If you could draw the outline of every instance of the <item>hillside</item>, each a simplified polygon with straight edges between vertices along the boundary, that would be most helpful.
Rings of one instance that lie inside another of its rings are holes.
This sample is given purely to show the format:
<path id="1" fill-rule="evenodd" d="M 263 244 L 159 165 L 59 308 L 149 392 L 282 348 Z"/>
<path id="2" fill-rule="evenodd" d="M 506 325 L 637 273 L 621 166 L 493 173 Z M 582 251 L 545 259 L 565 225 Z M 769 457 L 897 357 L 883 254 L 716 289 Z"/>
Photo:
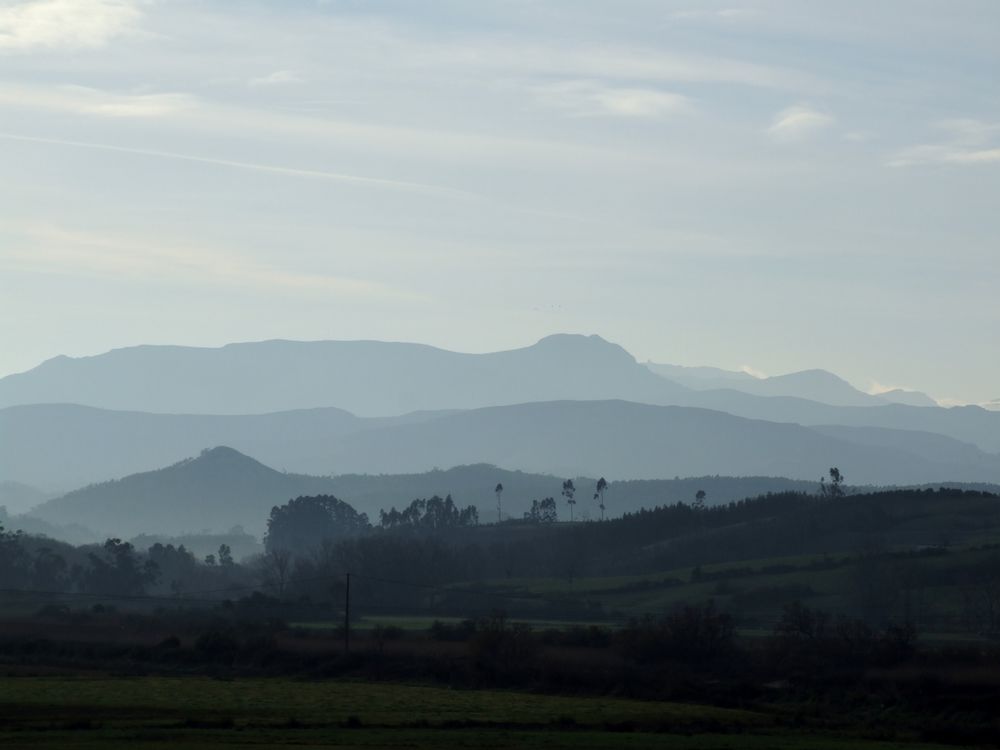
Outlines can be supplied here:
<path id="1" fill-rule="evenodd" d="M 760 419 L 778 422 L 792 422 L 804 425 L 834 425 L 882 428 L 931 432 L 976 445 L 987 453 L 1000 453 L 1000 413 L 975 406 L 936 407 L 932 408 L 897 404 L 889 404 L 878 406 L 833 406 L 805 399 L 781 396 L 761 397 L 729 388 L 709 391 L 691 391 L 678 401 L 684 405 L 717 410 L 752 419 Z"/>
<path id="2" fill-rule="evenodd" d="M 722 474 L 734 476 L 757 475 L 816 479 L 832 465 L 838 465 L 853 482 L 864 484 L 911 484 L 946 481 L 996 481 L 1000 476 L 1000 458 L 983 454 L 981 465 L 973 467 L 929 459 L 898 447 L 855 442 L 818 432 L 802 426 L 747 419 L 716 411 L 681 407 L 662 407 L 618 401 L 561 401 L 471 410 L 420 423 L 367 431 L 324 447 L 322 453 L 332 473 L 407 473 L 460 464 L 483 462 L 569 476 L 600 473 L 610 478 L 660 478 Z"/>
<path id="3" fill-rule="evenodd" d="M 52 495 L 36 488 L 16 481 L 6 480 L 0 482 L 0 508 L 5 508 L 10 514 L 16 514 L 26 510 L 52 497 Z"/>
<path id="4" fill-rule="evenodd" d="M 463 505 L 476 504 L 485 523 L 496 519 L 495 485 L 499 482 L 505 486 L 502 500 L 504 517 L 520 518 L 533 499 L 559 495 L 564 477 L 507 470 L 484 464 L 407 475 L 346 475 L 332 478 L 280 473 L 230 448 L 218 447 L 159 470 L 131 475 L 120 480 L 89 486 L 45 503 L 26 516 L 10 520 L 12 526 L 40 529 L 36 522 L 67 526 L 83 524 L 104 534 L 131 536 L 151 532 L 178 535 L 208 530 L 220 532 L 239 525 L 256 535 L 262 534 L 270 508 L 298 495 L 334 494 L 377 522 L 380 509 L 406 506 L 413 498 L 450 494 Z M 694 479 L 612 483 L 606 498 L 611 515 L 667 503 L 691 500 L 698 488 L 708 492 L 708 503 L 722 503 L 765 492 L 812 490 L 816 483 L 765 477 L 706 477 Z M 590 499 L 595 479 L 575 476 L 580 493 L 580 514 L 584 516 L 596 509 Z M 57 531 L 45 528 L 44 532 L 57 537 Z"/>
<path id="5" fill-rule="evenodd" d="M 177 415 L 105 410 L 68 404 L 47 404 L 0 409 L 0 476 L 47 489 L 65 492 L 85 485 L 167 466 L 215 445 L 228 445 L 281 469 L 308 471 L 297 458 L 312 451 L 312 446 L 363 430 L 435 417 L 427 413 L 389 419 L 361 419 L 340 409 L 316 409 L 258 415 Z"/>
<path id="6" fill-rule="evenodd" d="M 260 534 L 272 507 L 296 496 L 330 493 L 329 479 L 283 473 L 270 468 L 230 448 L 218 447 L 159 470 L 131 475 L 120 480 L 89 486 L 43 504 L 29 514 L 50 523 L 64 525 L 78 523 L 100 531 L 126 537 L 153 531 L 160 534 L 181 534 L 208 530 L 219 531 L 243 524 Z"/>

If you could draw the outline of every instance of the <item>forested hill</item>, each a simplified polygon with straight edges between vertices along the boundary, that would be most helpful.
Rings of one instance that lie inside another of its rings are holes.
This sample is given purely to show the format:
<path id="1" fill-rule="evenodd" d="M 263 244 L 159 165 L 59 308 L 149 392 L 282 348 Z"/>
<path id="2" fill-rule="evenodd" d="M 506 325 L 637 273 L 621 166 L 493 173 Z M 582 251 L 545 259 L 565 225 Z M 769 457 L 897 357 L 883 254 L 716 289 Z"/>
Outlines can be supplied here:
<path id="1" fill-rule="evenodd" d="M 300 495 L 333 494 L 376 520 L 381 509 L 404 506 L 416 498 L 451 494 L 459 504 L 477 506 L 483 522 L 497 519 L 495 487 L 500 482 L 504 487 L 501 499 L 503 517 L 521 517 L 534 500 L 550 496 L 559 499 L 563 477 L 506 470 L 483 464 L 417 474 L 319 477 L 279 472 L 229 448 L 219 447 L 165 468 L 83 488 L 39 506 L 31 515 L 56 525 L 82 525 L 99 532 L 126 537 L 142 533 L 181 534 L 206 530 L 225 531 L 239 524 L 254 534 L 262 534 L 270 509 Z M 605 501 L 611 515 L 678 501 L 691 501 L 699 488 L 707 493 L 707 503 L 727 502 L 753 494 L 791 490 L 814 491 L 816 483 L 777 478 L 751 477 L 706 477 L 698 479 L 611 482 Z M 578 517 L 597 517 L 597 503 L 592 500 L 596 478 L 576 477 Z"/>
<path id="2" fill-rule="evenodd" d="M 272 507 L 300 495 L 328 494 L 333 490 L 328 478 L 283 473 L 270 468 L 230 448 L 218 447 L 159 470 L 131 475 L 119 480 L 89 486 L 43 504 L 32 511 L 31 515 L 57 525 L 81 524 L 97 532 L 127 537 L 142 533 L 181 534 L 206 530 L 225 531 L 239 524 L 260 534 Z"/>

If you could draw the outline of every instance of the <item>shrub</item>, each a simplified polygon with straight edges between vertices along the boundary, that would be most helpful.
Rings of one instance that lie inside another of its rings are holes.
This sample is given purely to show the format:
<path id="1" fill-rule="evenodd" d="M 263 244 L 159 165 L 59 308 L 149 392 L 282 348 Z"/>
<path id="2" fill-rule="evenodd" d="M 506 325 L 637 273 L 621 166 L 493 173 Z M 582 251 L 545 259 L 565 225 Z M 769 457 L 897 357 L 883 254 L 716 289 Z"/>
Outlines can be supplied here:
<path id="1" fill-rule="evenodd" d="M 675 612 L 659 618 L 649 615 L 630 621 L 619 635 L 625 655 L 639 662 L 658 662 L 668 660 L 703 663 L 715 661 L 731 654 L 734 648 L 734 624 L 730 615 L 717 611 L 713 601 L 700 606 L 686 606 Z"/>

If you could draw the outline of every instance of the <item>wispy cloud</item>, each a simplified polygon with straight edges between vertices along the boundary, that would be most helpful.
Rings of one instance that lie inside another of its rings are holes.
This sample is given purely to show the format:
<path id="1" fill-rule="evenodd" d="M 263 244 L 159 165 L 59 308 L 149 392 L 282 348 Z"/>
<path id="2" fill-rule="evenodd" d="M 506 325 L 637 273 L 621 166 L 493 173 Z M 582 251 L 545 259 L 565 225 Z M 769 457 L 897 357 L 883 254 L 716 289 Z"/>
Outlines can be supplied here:
<path id="1" fill-rule="evenodd" d="M 874 379 L 870 379 L 869 386 L 866 392 L 872 395 L 879 395 L 895 391 L 914 392 L 919 390 L 909 385 L 891 385 L 880 382 Z"/>
<path id="2" fill-rule="evenodd" d="M 779 112 L 774 118 L 767 132 L 775 141 L 784 142 L 797 142 L 805 140 L 834 124 L 834 117 L 806 105 L 795 105 Z"/>
<path id="3" fill-rule="evenodd" d="M 8 4 L 0 9 L 0 52 L 13 52 L 22 53 L 43 50 L 71 50 L 102 47 L 112 39 L 132 30 L 141 15 L 136 3 L 127 0 L 33 0 Z"/>
<path id="4" fill-rule="evenodd" d="M 670 19 L 683 20 L 702 20 L 725 21 L 733 21 L 739 19 L 747 18 L 759 15 L 759 10 L 752 8 L 730 8 L 706 9 L 698 8 L 700 9 L 678 10 L 669 14 Z"/>
<path id="5" fill-rule="evenodd" d="M 468 163 L 474 160 L 490 163 L 500 152 L 514 157 L 575 163 L 585 159 L 619 163 L 630 155 L 624 150 L 574 144 L 562 140 L 528 138 L 464 130 L 416 128 L 405 125 L 376 123 L 219 103 L 178 92 L 125 94 L 78 86 L 24 85 L 0 84 L 0 106 L 12 109 L 63 112 L 84 116 L 121 116 L 171 117 L 188 128 L 228 135 L 236 122 L 244 132 L 280 134 L 289 139 L 309 138 L 321 142 L 352 143 L 355 147 L 399 153 L 410 159 L 414 153 L 433 154 L 439 159 Z M 636 155 L 630 157 L 647 162 L 649 157 Z M 88 145 L 65 140 L 64 145 Z"/>
<path id="6" fill-rule="evenodd" d="M 689 113 L 695 109 L 690 99 L 682 95 L 650 88 L 609 86 L 589 81 L 568 81 L 534 87 L 540 101 L 548 105 L 557 107 L 577 116 L 609 116 L 635 118 L 660 118 Z"/>
<path id="7" fill-rule="evenodd" d="M 744 364 L 739 367 L 739 371 L 740 371 L 758 379 L 765 379 L 769 377 L 766 373 L 747 364 Z"/>
<path id="8" fill-rule="evenodd" d="M 192 111 L 200 105 L 198 99 L 190 94 L 173 92 L 127 94 L 112 92 L 81 86 L 69 85 L 48 87 L 0 85 L 0 105 L 21 109 L 25 108 L 103 117 L 144 118 L 164 117 Z"/>
<path id="9" fill-rule="evenodd" d="M 296 83 L 300 83 L 304 80 L 297 74 L 290 70 L 277 70 L 267 75 L 259 77 L 252 78 L 248 81 L 248 85 L 252 87 L 260 87 L 277 86 Z"/>
<path id="10" fill-rule="evenodd" d="M 256 171 L 291 177 L 325 180 L 396 190 L 402 190 L 446 195 L 456 198 L 469 198 L 470 194 L 458 190 L 429 184 L 362 176 L 352 174 L 281 166 L 208 157 L 174 152 L 136 148 L 96 143 L 38 137 L 7 133 L 0 133 L 0 139 L 115 152 L 157 158 L 179 160 L 229 168 Z"/>
<path id="11" fill-rule="evenodd" d="M 415 301 L 421 299 L 420 295 L 373 281 L 345 276 L 292 271 L 257 261 L 222 248 L 152 242 L 147 238 L 126 237 L 43 225 L 13 225 L 8 230 L 23 239 L 0 252 L 0 266 L 15 270 L 60 274 L 80 274 L 133 281 L 163 281 L 199 285 L 249 287 L 294 293 L 311 292 L 385 301 L 391 299 Z"/>
<path id="12" fill-rule="evenodd" d="M 1000 163 L 1000 123 L 987 122 L 974 119 L 953 119 L 938 122 L 934 129 L 944 134 L 944 139 L 936 143 L 921 144 L 900 150 L 888 161 L 888 165 L 894 167 L 906 167 L 937 164 L 947 165 L 972 166 Z"/>

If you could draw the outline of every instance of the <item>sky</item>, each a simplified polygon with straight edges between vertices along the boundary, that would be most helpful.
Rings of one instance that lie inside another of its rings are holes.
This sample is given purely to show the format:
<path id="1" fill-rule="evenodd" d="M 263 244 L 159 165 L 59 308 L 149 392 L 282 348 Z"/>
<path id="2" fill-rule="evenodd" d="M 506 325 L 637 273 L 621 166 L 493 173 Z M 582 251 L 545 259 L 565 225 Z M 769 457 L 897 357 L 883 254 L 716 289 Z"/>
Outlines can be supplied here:
<path id="1" fill-rule="evenodd" d="M 921 388 L 945 403 L 981 403 L 1000 397 L 1000 5 L 993 0 L 810 0 L 467 2 L 100 0 L 0 1 L 0 375 L 26 370 L 57 354 L 80 356 L 143 343 L 206 345 L 275 338 L 405 340 L 469 352 L 516 348 L 555 332 L 598 333 L 643 360 L 774 373 L 829 368 L 865 390 Z"/>

